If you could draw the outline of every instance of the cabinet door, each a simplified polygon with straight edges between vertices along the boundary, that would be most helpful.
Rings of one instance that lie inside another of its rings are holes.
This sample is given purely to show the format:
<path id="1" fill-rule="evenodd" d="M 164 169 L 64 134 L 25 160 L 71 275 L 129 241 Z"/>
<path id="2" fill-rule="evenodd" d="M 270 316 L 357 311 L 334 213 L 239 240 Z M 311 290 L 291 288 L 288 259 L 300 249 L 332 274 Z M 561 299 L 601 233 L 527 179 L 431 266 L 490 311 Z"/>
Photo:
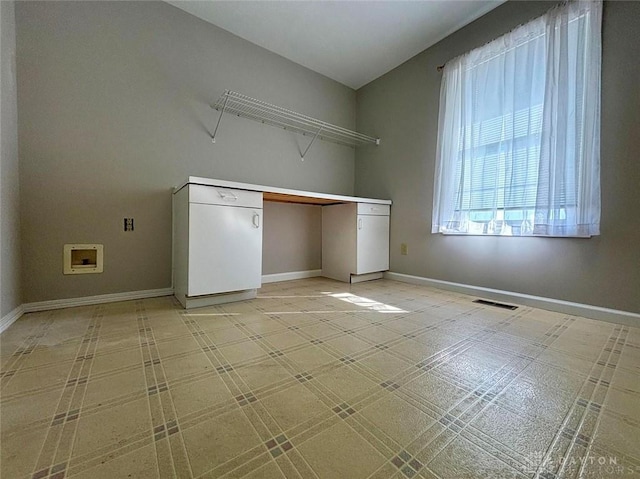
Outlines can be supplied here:
<path id="1" fill-rule="evenodd" d="M 194 296 L 259 288 L 261 284 L 262 254 L 262 209 L 191 203 L 189 207 L 189 255 L 188 296 Z"/>
<path id="2" fill-rule="evenodd" d="M 356 274 L 363 274 L 367 273 L 385 271 L 389 269 L 389 216 L 357 215 L 357 269 Z"/>

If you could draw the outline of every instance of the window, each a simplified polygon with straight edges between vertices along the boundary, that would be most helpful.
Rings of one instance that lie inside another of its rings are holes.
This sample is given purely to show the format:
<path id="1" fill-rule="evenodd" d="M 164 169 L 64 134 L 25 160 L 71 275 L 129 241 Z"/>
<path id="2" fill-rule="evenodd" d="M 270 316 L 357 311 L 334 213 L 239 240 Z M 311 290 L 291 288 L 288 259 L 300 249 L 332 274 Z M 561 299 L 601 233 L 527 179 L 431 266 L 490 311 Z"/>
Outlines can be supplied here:
<path id="1" fill-rule="evenodd" d="M 482 47 L 449 61 L 444 68 L 441 90 L 432 233 L 522 236 L 566 236 L 587 237 L 599 234 L 600 210 L 600 91 L 602 2 L 579 1 L 566 3 Z"/>

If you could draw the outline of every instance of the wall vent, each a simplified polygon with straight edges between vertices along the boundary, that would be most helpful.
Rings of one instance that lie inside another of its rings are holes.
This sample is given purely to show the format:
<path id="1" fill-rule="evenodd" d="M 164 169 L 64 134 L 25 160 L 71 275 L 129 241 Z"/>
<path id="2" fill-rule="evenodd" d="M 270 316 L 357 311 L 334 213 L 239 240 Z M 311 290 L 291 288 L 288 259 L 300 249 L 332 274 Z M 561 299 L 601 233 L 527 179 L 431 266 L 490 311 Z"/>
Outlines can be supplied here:
<path id="1" fill-rule="evenodd" d="M 510 305 L 502 303 L 486 300 L 481 299 L 477 299 L 472 302 L 490 306 L 506 309 L 513 310 L 514 310 L 518 308 L 517 306 Z"/>

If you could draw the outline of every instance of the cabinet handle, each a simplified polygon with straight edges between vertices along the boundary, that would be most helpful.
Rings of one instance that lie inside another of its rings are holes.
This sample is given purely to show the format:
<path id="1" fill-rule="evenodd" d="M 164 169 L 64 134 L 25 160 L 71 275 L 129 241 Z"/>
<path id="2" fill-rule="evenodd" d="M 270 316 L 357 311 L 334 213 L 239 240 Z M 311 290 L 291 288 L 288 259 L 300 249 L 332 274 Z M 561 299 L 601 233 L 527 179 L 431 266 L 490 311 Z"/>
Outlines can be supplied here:
<path id="1" fill-rule="evenodd" d="M 260 218 L 259 214 L 255 213 L 254 212 L 253 221 L 252 219 L 254 228 L 259 228 L 260 224 Z"/>
<path id="2" fill-rule="evenodd" d="M 228 201 L 235 201 L 237 200 L 237 196 L 234 194 L 229 192 L 219 191 L 218 190 L 219 195 L 223 200 Z"/>
<path id="3" fill-rule="evenodd" d="M 361 217 L 359 220 L 358 218 L 358 229 L 362 229 L 363 223 L 363 221 Z"/>

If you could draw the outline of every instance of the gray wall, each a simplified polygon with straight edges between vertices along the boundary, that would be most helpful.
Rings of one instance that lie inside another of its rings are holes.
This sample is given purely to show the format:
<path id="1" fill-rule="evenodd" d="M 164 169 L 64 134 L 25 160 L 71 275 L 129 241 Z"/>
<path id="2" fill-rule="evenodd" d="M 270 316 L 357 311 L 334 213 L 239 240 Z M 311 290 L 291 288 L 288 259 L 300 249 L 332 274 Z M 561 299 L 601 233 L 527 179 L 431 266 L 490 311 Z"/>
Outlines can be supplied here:
<path id="1" fill-rule="evenodd" d="M 170 187 L 192 175 L 340 194 L 354 193 L 354 150 L 318 140 L 302 163 L 298 155 L 310 139 L 252 121 L 228 116 L 223 119 L 215 146 L 209 139 L 219 114 L 208 106 L 227 88 L 349 128 L 355 128 L 355 91 L 271 53 L 163 2 L 19 2 L 17 6 L 18 92 L 23 250 L 23 288 L 25 302 L 170 287 L 171 227 Z M 64 243 L 104 243 L 104 274 L 62 276 L 62 252 Z M 135 232 L 122 232 L 123 217 L 135 217 Z"/>
<path id="2" fill-rule="evenodd" d="M 640 59 L 640 2 L 607 2 L 604 7 L 603 40 L 601 175 L 602 201 L 601 235 L 590 239 L 463 237 L 434 235 L 430 233 L 440 80 L 436 67 L 456 56 L 487 42 L 549 9 L 549 2 L 517 2 L 505 4 L 433 46 L 357 92 L 357 128 L 383 139 L 379 148 L 356 150 L 356 194 L 361 196 L 390 197 L 393 201 L 391 220 L 391 270 L 396 272 L 636 312 L 640 311 L 640 164 L 640 137 L 638 130 Z M 409 254 L 401 257 L 399 245 L 408 243 Z"/>
<path id="3" fill-rule="evenodd" d="M 264 202 L 263 251 L 262 275 L 270 274 L 301 271 L 317 270 L 322 268 L 322 206 L 283 203 L 275 202 Z"/>
<path id="4" fill-rule="evenodd" d="M 1 52 L 0 81 L 0 145 L 0 250 L 0 319 L 22 304 L 20 278 L 20 214 L 19 191 L 18 135 L 16 98 L 15 53 L 15 18 L 13 1 L 0 1 L 0 48 Z"/>

